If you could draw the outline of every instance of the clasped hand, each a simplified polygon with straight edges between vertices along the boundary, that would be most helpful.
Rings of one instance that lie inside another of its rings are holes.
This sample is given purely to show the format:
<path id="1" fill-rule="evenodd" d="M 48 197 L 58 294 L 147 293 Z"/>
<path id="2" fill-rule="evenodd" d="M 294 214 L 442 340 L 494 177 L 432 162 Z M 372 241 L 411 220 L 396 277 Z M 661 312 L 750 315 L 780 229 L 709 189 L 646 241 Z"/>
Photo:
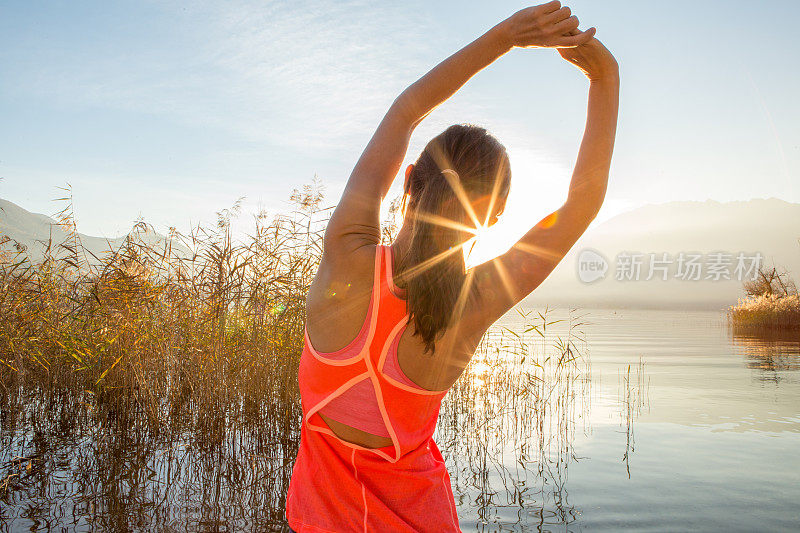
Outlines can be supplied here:
<path id="1" fill-rule="evenodd" d="M 535 48 L 556 48 L 564 59 L 576 65 L 591 79 L 596 79 L 617 73 L 617 64 L 612 54 L 595 38 L 596 28 L 592 27 L 584 31 L 578 29 L 579 21 L 569 8 L 561 5 L 560 1 L 556 0 L 544 4 L 523 9 L 500 23 L 497 28 L 502 33 L 508 47 Z"/>

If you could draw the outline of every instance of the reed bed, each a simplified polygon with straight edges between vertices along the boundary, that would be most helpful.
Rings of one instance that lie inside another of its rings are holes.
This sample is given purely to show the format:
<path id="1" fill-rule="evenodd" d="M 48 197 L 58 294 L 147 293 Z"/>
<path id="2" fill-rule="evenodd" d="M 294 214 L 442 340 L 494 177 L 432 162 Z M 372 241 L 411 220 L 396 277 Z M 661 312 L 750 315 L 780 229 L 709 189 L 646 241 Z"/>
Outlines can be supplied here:
<path id="1" fill-rule="evenodd" d="M 215 226 L 194 228 L 188 236 L 173 231 L 164 241 L 154 241 L 152 228 L 139 222 L 119 248 L 97 258 L 81 247 L 68 205 L 60 222 L 70 236 L 64 243 L 48 243 L 42 263 L 32 263 L 23 248 L 9 249 L 0 262 L 0 389 L 2 449 L 0 453 L 0 518 L 18 505 L 41 507 L 40 516 L 57 521 L 62 512 L 126 523 L 103 524 L 113 529 L 180 522 L 217 530 L 208 517 L 224 513 L 224 520 L 241 528 L 243 523 L 279 524 L 292 461 L 298 448 L 301 413 L 296 374 L 303 341 L 304 299 L 319 262 L 326 210 L 320 208 L 321 192 L 311 185 L 293 194 L 291 212 L 272 217 L 262 212 L 255 217 L 253 234 L 235 242 L 230 225 L 240 206 L 220 212 Z M 56 506 L 52 495 L 64 495 Z"/>
<path id="2" fill-rule="evenodd" d="M 738 303 L 728 310 L 728 320 L 736 333 L 743 333 L 764 331 L 769 332 L 776 332 L 781 331 L 792 332 L 800 336 L 800 294 L 765 294 L 740 299 Z"/>
<path id="3" fill-rule="evenodd" d="M 230 221 L 239 214 L 239 205 L 219 213 L 216 226 L 195 228 L 188 236 L 172 231 L 163 242 L 152 240 L 152 228 L 138 223 L 120 248 L 96 258 L 81 248 L 69 208 L 60 222 L 71 229 L 72 239 L 48 246 L 42 263 L 33 265 L 23 249 L 10 249 L 0 262 L 0 520 L 50 526 L 67 523 L 78 529 L 151 530 L 285 530 L 282 517 L 285 494 L 299 439 L 301 412 L 296 373 L 303 342 L 304 298 L 319 263 L 324 224 L 330 210 L 320 207 L 323 197 L 317 184 L 293 194 L 291 211 L 280 216 L 256 215 L 253 233 L 244 240 L 234 240 Z M 436 437 L 450 469 L 460 513 L 473 513 L 477 524 L 570 524 L 580 513 L 567 502 L 567 466 L 577 458 L 571 444 L 577 431 L 587 431 L 590 373 L 581 318 L 572 310 L 566 320 L 567 335 L 553 336 L 550 331 L 560 323 L 545 312 L 522 314 L 522 326 L 490 330 L 464 374 L 444 399 Z M 393 227 L 387 224 L 384 237 L 390 240 Z"/>
<path id="4" fill-rule="evenodd" d="M 269 218 L 264 212 L 255 217 L 255 231 L 246 242 L 233 242 L 230 223 L 239 206 L 219 213 L 216 227 L 196 227 L 188 237 L 174 232 L 155 246 L 146 238 L 153 230 L 140 222 L 118 249 L 92 261 L 78 243 L 69 241 L 48 249 L 43 262 L 33 265 L 20 251 L 0 264 L 0 382 L 6 391 L 21 383 L 38 384 L 81 390 L 102 398 L 129 392 L 148 414 L 148 422 L 158 426 L 173 421 L 162 416 L 161 401 L 177 408 L 190 397 L 205 405 L 235 406 L 242 411 L 281 405 L 290 410 L 297 404 L 296 367 L 302 346 L 305 296 L 319 261 L 322 225 L 315 190 L 296 195 L 291 214 Z M 294 412 L 286 411 L 286 419 L 294 419 Z"/>

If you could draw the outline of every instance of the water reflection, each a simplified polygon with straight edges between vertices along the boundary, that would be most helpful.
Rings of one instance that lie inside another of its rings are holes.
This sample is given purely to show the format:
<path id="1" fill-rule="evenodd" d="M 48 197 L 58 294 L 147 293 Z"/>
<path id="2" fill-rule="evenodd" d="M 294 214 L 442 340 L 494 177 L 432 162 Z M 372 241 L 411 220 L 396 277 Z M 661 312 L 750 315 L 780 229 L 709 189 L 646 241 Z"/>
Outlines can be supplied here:
<path id="1" fill-rule="evenodd" d="M 519 315 L 499 326 L 485 339 L 468 370 L 444 400 L 436 438 L 448 464 L 464 531 L 619 529 L 623 522 L 653 528 L 680 529 L 681 512 L 699 496 L 678 491 L 665 493 L 663 488 L 694 474 L 708 486 L 701 522 L 720 530 L 733 519 L 744 528 L 748 516 L 762 524 L 791 524 L 790 510 L 778 502 L 800 496 L 790 474 L 798 464 L 785 457 L 800 429 L 798 409 L 800 342 L 728 335 L 715 315 L 650 312 L 572 312 Z M 259 403 L 233 394 L 220 396 L 219 405 L 194 404 L 191 395 L 179 402 L 163 403 L 156 419 L 171 421 L 156 426 L 135 391 L 113 391 L 99 398 L 89 392 L 12 387 L 0 393 L 0 530 L 94 530 L 283 531 L 284 499 L 299 436 L 299 404 L 267 393 Z M 750 464 L 741 455 L 758 449 L 758 471 L 739 474 Z M 659 501 L 658 509 L 641 503 Z"/>
<path id="2" fill-rule="evenodd" d="M 578 459 L 574 446 L 575 433 L 587 434 L 591 396 L 591 366 L 587 357 L 583 315 L 572 314 L 563 320 L 545 315 L 522 314 L 522 323 L 513 328 L 501 328 L 485 338 L 465 375 L 449 393 L 443 406 L 436 438 L 441 443 L 450 473 L 463 527 L 471 526 L 481 531 L 535 526 L 539 528 L 573 524 L 581 514 L 569 500 L 567 488 L 569 466 Z M 554 336 L 547 330 L 564 321 L 566 328 L 564 335 Z"/>
<path id="3" fill-rule="evenodd" d="M 758 335 L 733 332 L 732 337 L 734 346 L 745 355 L 748 368 L 764 371 L 759 379 L 778 382 L 781 378 L 781 372 L 800 370 L 800 338 L 798 332 L 780 331 L 769 331 Z"/>
<path id="4" fill-rule="evenodd" d="M 208 409 L 190 405 L 179 415 L 184 421 L 175 428 L 153 428 L 133 395 L 122 395 L 111 402 L 97 402 L 90 393 L 73 394 L 56 390 L 26 391 L 19 389 L 3 396 L 2 434 L 0 438 L 0 464 L 2 468 L 0 487 L 0 516 L 8 528 L 38 531 L 62 526 L 77 530 L 203 530 L 282 530 L 282 509 L 297 441 L 296 430 L 286 435 L 267 420 L 227 418 L 224 414 L 209 421 Z"/>

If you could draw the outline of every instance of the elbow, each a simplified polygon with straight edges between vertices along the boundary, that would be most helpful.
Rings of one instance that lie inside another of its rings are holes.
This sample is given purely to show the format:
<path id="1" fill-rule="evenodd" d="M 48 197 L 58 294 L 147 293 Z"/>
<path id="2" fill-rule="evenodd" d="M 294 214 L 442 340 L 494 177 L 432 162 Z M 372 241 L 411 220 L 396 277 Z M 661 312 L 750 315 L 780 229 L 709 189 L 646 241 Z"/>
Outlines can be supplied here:
<path id="1" fill-rule="evenodd" d="M 592 198 L 582 197 L 580 198 L 569 198 L 564 206 L 564 210 L 570 212 L 573 219 L 580 220 L 586 228 L 598 215 L 603 203 L 603 198 Z"/>
<path id="2" fill-rule="evenodd" d="M 424 118 L 417 110 L 412 98 L 406 92 L 402 92 L 393 102 L 387 115 L 393 117 L 407 125 L 409 128 L 414 129 Z"/>
<path id="3" fill-rule="evenodd" d="M 604 173 L 596 176 L 589 180 L 584 181 L 576 186 L 571 188 L 568 194 L 567 203 L 571 205 L 572 209 L 589 218 L 589 221 L 593 220 L 599 212 L 604 202 L 607 190 L 608 174 Z"/>
<path id="4" fill-rule="evenodd" d="M 589 203 L 589 204 L 586 208 L 586 215 L 588 222 L 593 221 L 597 216 L 602 207 L 603 203 L 603 197 L 597 200 Z"/>

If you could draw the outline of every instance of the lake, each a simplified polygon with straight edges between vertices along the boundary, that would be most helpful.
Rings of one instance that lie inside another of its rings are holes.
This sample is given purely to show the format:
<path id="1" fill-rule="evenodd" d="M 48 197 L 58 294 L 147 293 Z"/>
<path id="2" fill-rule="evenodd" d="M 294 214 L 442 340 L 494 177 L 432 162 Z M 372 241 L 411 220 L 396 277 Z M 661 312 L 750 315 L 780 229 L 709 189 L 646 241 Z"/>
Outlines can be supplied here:
<path id="1" fill-rule="evenodd" d="M 580 402 L 576 418 L 584 419 L 562 445 L 562 453 L 553 450 L 550 459 L 559 469 L 545 469 L 546 487 L 540 491 L 536 476 L 527 476 L 515 459 L 514 442 L 507 447 L 502 468 L 494 462 L 489 469 L 496 494 L 491 506 L 474 503 L 482 491 L 464 489 L 459 510 L 464 531 L 499 531 L 613 531 L 623 529 L 639 531 L 772 531 L 800 529 L 800 349 L 798 339 L 762 339 L 731 336 L 723 312 L 708 311 L 618 310 L 581 310 L 589 364 L 583 371 L 590 375 L 577 392 Z M 521 480 L 534 493 L 521 504 L 508 496 L 516 491 L 501 490 Z M 513 329 L 520 324 L 520 318 L 511 312 L 503 322 Z M 554 325 L 548 335 L 565 335 L 565 322 Z M 554 310 L 554 318 L 564 319 L 570 315 L 566 310 Z"/>
<path id="2" fill-rule="evenodd" d="M 796 338 L 764 339 L 731 336 L 722 311 L 554 309 L 540 319 L 534 310 L 510 313 L 498 324 L 493 338 L 444 402 L 436 438 L 448 463 L 463 531 L 710 531 L 796 530 L 800 528 L 800 343 Z M 249 425 L 224 417 L 205 425 L 203 435 L 147 430 L 135 403 L 99 418 L 89 398 L 60 391 L 33 390 L 4 395 L 0 432 L 0 531 L 178 530 L 182 531 L 281 530 L 281 503 L 296 446 L 296 432 L 286 434 L 281 423 Z"/>

